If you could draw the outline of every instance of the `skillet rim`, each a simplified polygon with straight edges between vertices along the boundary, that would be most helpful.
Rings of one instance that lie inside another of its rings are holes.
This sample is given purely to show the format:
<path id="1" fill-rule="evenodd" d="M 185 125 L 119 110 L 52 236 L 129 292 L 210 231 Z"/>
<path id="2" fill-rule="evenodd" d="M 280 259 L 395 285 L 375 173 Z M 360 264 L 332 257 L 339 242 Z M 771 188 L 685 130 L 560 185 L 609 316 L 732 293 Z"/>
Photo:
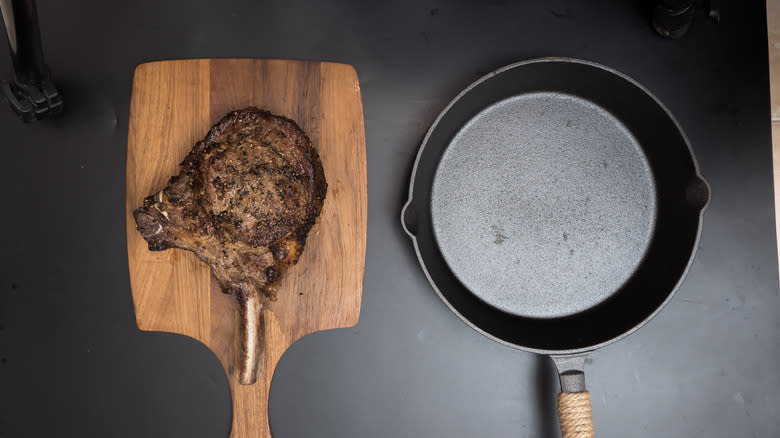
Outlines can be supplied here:
<path id="1" fill-rule="evenodd" d="M 497 69 L 477 79 L 455 96 L 442 110 L 431 125 L 422 141 L 415 159 L 410 178 L 407 200 L 402 207 L 400 218 L 402 227 L 407 235 L 412 240 L 418 262 L 431 286 L 437 295 L 454 314 L 475 331 L 496 342 L 513 348 L 540 354 L 555 355 L 564 355 L 586 353 L 613 343 L 626 337 L 645 325 L 657 315 L 670 301 L 686 278 L 696 254 L 701 236 L 703 216 L 711 199 L 711 187 L 701 174 L 699 165 L 688 138 L 681 125 L 668 108 L 648 89 L 630 77 L 614 69 L 592 61 L 566 57 L 544 57 L 520 61 Z M 703 184 L 707 194 L 707 200 L 699 209 L 695 239 L 688 260 L 681 274 L 662 302 L 646 317 L 635 324 L 630 328 L 602 342 L 573 349 L 550 349 L 529 347 L 504 340 L 485 331 L 455 309 L 436 284 L 431 276 L 421 253 L 417 236 L 409 230 L 405 218 L 410 210 L 415 214 L 420 214 L 414 207 L 414 192 L 415 182 L 421 158 L 425 151 L 430 138 L 443 118 L 460 100 L 474 88 L 504 72 L 537 63 L 570 63 L 579 64 L 605 71 L 629 83 L 648 96 L 665 114 L 674 125 L 684 142 L 693 165 L 695 177 Z"/>

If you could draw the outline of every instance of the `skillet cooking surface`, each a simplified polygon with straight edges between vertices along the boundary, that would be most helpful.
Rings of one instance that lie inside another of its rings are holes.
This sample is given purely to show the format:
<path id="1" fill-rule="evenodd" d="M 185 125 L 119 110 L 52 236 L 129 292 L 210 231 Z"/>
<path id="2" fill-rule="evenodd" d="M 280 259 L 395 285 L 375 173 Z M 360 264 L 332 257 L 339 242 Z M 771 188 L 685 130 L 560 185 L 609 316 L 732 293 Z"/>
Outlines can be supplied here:
<path id="1" fill-rule="evenodd" d="M 655 220 L 655 187 L 649 166 L 638 142 L 623 124 L 608 112 L 584 99 L 562 93 L 538 92 L 518 95 L 489 106 L 464 125 L 447 147 L 436 170 L 431 198 L 431 212 L 435 237 L 446 263 L 462 283 L 483 301 L 503 311 L 522 316 L 539 317 L 558 317 L 582 311 L 602 301 L 619 289 L 637 267 L 646 251 Z"/>

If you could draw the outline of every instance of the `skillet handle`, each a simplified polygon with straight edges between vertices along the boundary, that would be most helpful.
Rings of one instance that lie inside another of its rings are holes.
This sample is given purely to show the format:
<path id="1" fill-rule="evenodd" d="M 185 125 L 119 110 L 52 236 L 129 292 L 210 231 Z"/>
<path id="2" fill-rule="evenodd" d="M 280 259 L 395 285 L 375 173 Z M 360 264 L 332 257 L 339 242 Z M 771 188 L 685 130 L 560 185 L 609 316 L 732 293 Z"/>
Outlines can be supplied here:
<path id="1" fill-rule="evenodd" d="M 577 393 L 567 393 L 563 392 L 559 393 L 557 402 L 559 419 L 562 438 L 594 438 L 594 430 L 591 407 L 590 393 L 586 391 Z"/>
<path id="2" fill-rule="evenodd" d="M 586 355 L 551 356 L 558 370 L 561 384 L 561 391 L 558 395 L 557 407 L 562 438 L 594 438 L 594 430 L 590 395 L 585 386 L 584 366 Z"/>

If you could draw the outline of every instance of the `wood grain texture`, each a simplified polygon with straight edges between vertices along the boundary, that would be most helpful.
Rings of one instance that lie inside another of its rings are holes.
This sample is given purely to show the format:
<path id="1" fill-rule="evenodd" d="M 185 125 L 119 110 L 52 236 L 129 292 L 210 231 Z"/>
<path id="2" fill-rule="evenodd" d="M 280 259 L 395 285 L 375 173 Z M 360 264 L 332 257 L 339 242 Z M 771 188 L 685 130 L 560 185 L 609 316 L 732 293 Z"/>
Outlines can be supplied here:
<path id="1" fill-rule="evenodd" d="M 767 0 L 767 20 L 770 78 L 771 118 L 773 122 L 780 122 L 780 0 Z"/>
<path id="2" fill-rule="evenodd" d="M 772 133 L 773 171 L 776 228 L 776 234 L 778 253 L 778 259 L 780 259 L 780 0 L 767 0 L 767 19 L 770 84 L 770 93 Z"/>
<path id="3" fill-rule="evenodd" d="M 314 331 L 355 326 L 359 316 L 364 269 L 366 233 L 366 169 L 363 115 L 359 83 L 354 68 L 345 64 L 298 61 L 247 59 L 205 59 L 155 62 L 140 65 L 136 70 L 133 82 L 128 139 L 126 205 L 129 270 L 137 322 L 141 330 L 172 332 L 189 336 L 205 344 L 218 357 L 226 372 L 233 398 L 233 421 L 230 437 L 270 437 L 267 408 L 268 391 L 278 359 L 294 341 Z M 288 270 L 281 282 L 278 300 L 264 307 L 265 344 L 264 370 L 255 385 L 239 386 L 235 366 L 235 326 L 237 307 L 235 298 L 221 292 L 208 267 L 193 254 L 179 249 L 151 252 L 135 228 L 132 212 L 148 194 L 159 191 L 171 176 L 178 173 L 178 165 L 196 142 L 204 137 L 209 128 L 230 110 L 254 106 L 294 119 L 308 135 L 319 152 L 329 186 L 322 213 L 309 235 L 305 249 L 297 265 Z"/>
<path id="4" fill-rule="evenodd" d="M 778 260 L 780 260 L 780 123 L 772 123 L 771 127 L 773 160 L 773 174 L 774 196 L 775 206 L 776 236 L 778 252 Z M 780 82 L 780 72 L 777 72 L 778 79 Z"/>

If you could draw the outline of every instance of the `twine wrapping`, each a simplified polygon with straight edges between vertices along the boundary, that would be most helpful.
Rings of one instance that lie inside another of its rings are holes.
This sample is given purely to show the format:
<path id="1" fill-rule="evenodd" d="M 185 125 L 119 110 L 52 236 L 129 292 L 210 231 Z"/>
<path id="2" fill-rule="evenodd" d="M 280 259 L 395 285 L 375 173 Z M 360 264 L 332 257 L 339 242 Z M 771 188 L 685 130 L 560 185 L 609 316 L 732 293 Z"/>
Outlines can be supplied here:
<path id="1" fill-rule="evenodd" d="M 590 397 L 590 393 L 586 391 L 578 393 L 558 393 L 558 413 L 562 438 L 594 438 L 594 430 Z"/>

